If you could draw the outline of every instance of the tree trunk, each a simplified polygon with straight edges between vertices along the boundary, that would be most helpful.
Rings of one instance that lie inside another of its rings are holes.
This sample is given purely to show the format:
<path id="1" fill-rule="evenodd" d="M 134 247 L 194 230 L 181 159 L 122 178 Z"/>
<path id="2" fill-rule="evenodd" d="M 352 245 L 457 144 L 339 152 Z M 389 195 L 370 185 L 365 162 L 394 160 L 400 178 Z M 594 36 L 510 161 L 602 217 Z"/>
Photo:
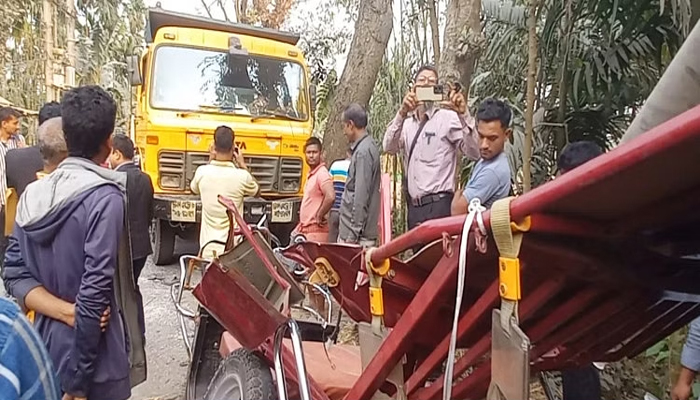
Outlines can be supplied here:
<path id="1" fill-rule="evenodd" d="M 450 0 L 446 9 L 447 17 L 444 34 L 443 47 L 439 64 L 439 70 L 440 80 L 445 83 L 459 82 L 466 92 L 468 90 L 475 67 L 475 63 L 485 46 L 485 40 L 481 32 L 480 20 L 481 0 Z"/>
<path id="2" fill-rule="evenodd" d="M 697 24 L 693 29 L 669 65 L 642 108 L 622 138 L 621 143 L 626 142 L 688 110 L 700 104 L 700 24 Z"/>
<path id="3" fill-rule="evenodd" d="M 559 105 L 557 115 L 557 123 L 565 124 L 567 105 L 568 85 L 567 87 L 568 69 L 571 29 L 573 25 L 572 20 L 572 0 L 566 0 L 564 5 L 565 9 L 565 14 L 563 31 L 563 35 L 560 36 L 561 40 L 560 53 L 564 55 L 559 74 L 560 81 L 558 91 Z M 566 127 L 563 125 L 557 129 L 556 143 L 557 151 L 561 151 L 568 142 L 567 131 Z"/>
<path id="4" fill-rule="evenodd" d="M 324 144 L 327 161 L 343 158 L 348 144 L 342 129 L 342 113 L 344 108 L 351 103 L 358 103 L 367 109 L 391 33 L 393 23 L 392 0 L 361 0 L 353 38 L 345 67 L 338 85 L 330 102 L 331 106 L 331 111 L 324 130 Z M 369 127 L 382 132 L 385 127 Z"/>
<path id="5" fill-rule="evenodd" d="M 531 0 L 531 4 L 528 19 L 528 65 L 527 78 L 526 101 L 525 124 L 525 140 L 523 152 L 523 192 L 528 192 L 531 188 L 531 170 L 532 140 L 534 132 L 533 122 L 535 101 L 535 90 L 537 71 L 538 42 L 536 29 L 537 19 L 538 0 Z"/>
<path id="6" fill-rule="evenodd" d="M 429 18 L 431 28 L 431 32 L 433 51 L 434 62 L 437 66 L 439 64 L 440 56 L 439 25 L 438 20 L 437 4 L 436 0 L 428 0 L 427 5 L 428 6 Z"/>

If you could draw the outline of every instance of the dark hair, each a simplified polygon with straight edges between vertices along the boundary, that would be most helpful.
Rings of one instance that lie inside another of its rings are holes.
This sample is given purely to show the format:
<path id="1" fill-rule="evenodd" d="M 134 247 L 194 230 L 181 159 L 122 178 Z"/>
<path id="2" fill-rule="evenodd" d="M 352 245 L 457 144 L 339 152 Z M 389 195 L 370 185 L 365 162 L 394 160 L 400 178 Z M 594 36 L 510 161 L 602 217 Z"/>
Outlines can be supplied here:
<path id="1" fill-rule="evenodd" d="M 562 173 L 567 172 L 581 165 L 602 154 L 603 154 L 603 149 L 595 143 L 591 141 L 580 141 L 576 142 L 572 142 L 565 146 L 558 158 L 557 163 L 558 168 Z"/>
<path id="2" fill-rule="evenodd" d="M 133 159 L 135 152 L 134 144 L 131 139 L 127 136 L 123 134 L 114 134 L 112 137 L 112 148 L 119 151 L 125 158 L 130 160 Z"/>
<path id="3" fill-rule="evenodd" d="M 435 66 L 428 64 L 424 65 L 422 65 L 417 71 L 414 76 L 414 80 L 416 80 L 420 74 L 424 71 L 430 71 L 434 73 L 437 79 L 437 77 L 439 77 L 437 68 Z"/>
<path id="4" fill-rule="evenodd" d="M 62 125 L 69 155 L 89 159 L 99 154 L 101 147 L 108 141 L 114 130 L 116 114 L 116 104 L 110 94 L 98 86 L 83 86 L 69 90 L 64 94 L 61 104 L 61 111 Z"/>
<path id="5" fill-rule="evenodd" d="M 234 144 L 235 135 L 233 131 L 229 126 L 221 126 L 217 127 L 214 133 L 214 138 L 215 150 L 218 152 L 224 153 L 232 151 Z"/>
<path id="6" fill-rule="evenodd" d="M 310 137 L 305 143 L 304 147 L 304 151 L 310 146 L 318 146 L 319 150 L 323 150 L 323 148 L 322 143 L 320 139 L 316 137 Z"/>
<path id="7" fill-rule="evenodd" d="M 38 116 L 38 121 L 39 125 L 43 124 L 47 120 L 52 118 L 61 116 L 61 106 L 57 101 L 52 101 L 44 104 L 39 111 Z"/>
<path id="8" fill-rule="evenodd" d="M 357 103 L 353 103 L 346 107 L 342 114 L 343 122 L 352 122 L 356 128 L 363 129 L 367 127 L 368 121 L 368 117 L 367 113 L 363 107 Z"/>
<path id="9" fill-rule="evenodd" d="M 500 121 L 502 127 L 506 129 L 510 127 L 512 116 L 512 112 L 509 106 L 504 102 L 495 98 L 489 97 L 482 101 L 477 111 L 476 118 L 477 121 L 491 122 L 496 120 Z"/>
<path id="10" fill-rule="evenodd" d="M 16 110 L 10 107 L 3 107 L 1 108 L 0 109 L 0 122 L 5 122 L 11 119 L 12 118 L 18 118 L 20 117 L 20 113 Z"/>

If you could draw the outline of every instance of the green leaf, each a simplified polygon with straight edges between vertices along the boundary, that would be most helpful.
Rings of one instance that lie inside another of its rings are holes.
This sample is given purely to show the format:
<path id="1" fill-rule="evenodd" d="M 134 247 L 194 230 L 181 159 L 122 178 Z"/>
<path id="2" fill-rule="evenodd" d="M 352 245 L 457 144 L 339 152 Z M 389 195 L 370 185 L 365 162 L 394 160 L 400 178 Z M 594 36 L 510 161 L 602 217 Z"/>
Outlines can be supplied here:
<path id="1" fill-rule="evenodd" d="M 700 382 L 695 382 L 692 387 L 693 396 L 694 398 L 700 395 Z"/>
<path id="2" fill-rule="evenodd" d="M 662 340 L 646 350 L 645 354 L 647 355 L 645 356 L 652 357 L 657 355 L 666 347 L 666 343 L 665 340 Z"/>

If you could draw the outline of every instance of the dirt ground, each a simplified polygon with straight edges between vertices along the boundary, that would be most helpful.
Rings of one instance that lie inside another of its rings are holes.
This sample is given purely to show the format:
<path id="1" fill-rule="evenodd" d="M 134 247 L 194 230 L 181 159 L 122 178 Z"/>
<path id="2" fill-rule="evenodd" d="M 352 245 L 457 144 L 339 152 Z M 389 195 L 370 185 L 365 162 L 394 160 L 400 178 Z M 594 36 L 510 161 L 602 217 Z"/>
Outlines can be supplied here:
<path id="1" fill-rule="evenodd" d="M 168 266 L 156 266 L 150 259 L 139 280 L 144 300 L 146 327 L 146 351 L 148 367 L 148 377 L 147 381 L 133 389 L 131 400 L 180 400 L 184 394 L 185 380 L 187 372 L 188 358 L 186 348 L 181 336 L 177 315 L 170 296 L 170 286 L 179 278 L 179 267 L 176 263 Z M 197 251 L 196 243 L 178 242 L 175 252 L 192 254 Z"/>

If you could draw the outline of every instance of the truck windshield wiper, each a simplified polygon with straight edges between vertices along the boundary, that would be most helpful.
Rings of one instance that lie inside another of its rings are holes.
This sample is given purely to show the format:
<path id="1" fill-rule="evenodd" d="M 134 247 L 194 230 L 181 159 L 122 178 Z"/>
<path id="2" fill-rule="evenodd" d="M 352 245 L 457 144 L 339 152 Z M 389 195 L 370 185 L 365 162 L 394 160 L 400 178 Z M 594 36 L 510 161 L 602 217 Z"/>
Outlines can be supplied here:
<path id="1" fill-rule="evenodd" d="M 251 122 L 253 122 L 262 118 L 269 117 L 281 118 L 294 121 L 301 121 L 302 119 L 294 117 L 282 112 L 279 112 L 270 110 L 266 110 L 256 115 L 251 118 Z"/>
<path id="2" fill-rule="evenodd" d="M 234 113 L 237 111 L 241 111 L 244 109 L 240 107 L 230 106 L 222 106 L 208 105 L 204 104 L 206 105 L 199 105 L 199 108 L 203 110 L 210 110 L 236 114 Z"/>

